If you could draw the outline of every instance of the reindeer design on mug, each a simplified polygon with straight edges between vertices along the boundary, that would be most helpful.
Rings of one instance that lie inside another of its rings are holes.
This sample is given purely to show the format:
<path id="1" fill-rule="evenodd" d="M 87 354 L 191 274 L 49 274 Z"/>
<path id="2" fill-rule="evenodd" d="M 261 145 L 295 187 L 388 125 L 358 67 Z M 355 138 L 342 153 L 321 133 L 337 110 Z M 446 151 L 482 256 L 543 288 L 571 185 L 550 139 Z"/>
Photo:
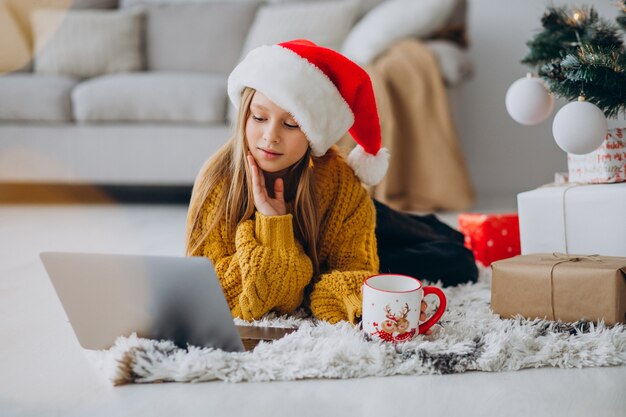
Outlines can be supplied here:
<path id="1" fill-rule="evenodd" d="M 404 342 L 412 339 L 416 333 L 416 329 L 414 328 L 409 331 L 410 323 L 407 319 L 407 316 L 410 311 L 408 303 L 405 303 L 401 310 L 399 315 L 392 313 L 389 305 L 386 305 L 385 310 L 387 319 L 382 322 L 380 330 L 378 327 L 378 323 L 373 323 L 376 330 L 372 335 L 376 335 L 386 342 Z"/>

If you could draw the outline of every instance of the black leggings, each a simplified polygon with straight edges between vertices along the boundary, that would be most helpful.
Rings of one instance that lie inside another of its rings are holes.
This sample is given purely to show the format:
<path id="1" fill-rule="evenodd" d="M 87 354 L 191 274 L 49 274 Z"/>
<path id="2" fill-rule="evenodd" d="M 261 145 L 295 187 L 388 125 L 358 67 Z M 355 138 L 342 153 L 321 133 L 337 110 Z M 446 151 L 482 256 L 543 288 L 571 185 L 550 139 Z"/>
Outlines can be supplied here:
<path id="1" fill-rule="evenodd" d="M 473 254 L 470 250 L 464 247 L 464 238 L 461 233 L 438 220 L 435 215 L 414 215 L 397 211 L 374 199 L 376 210 L 376 233 L 381 273 L 394 273 L 407 275 L 433 282 L 441 280 L 444 286 L 451 286 L 467 282 L 475 282 L 478 276 L 478 272 Z"/>

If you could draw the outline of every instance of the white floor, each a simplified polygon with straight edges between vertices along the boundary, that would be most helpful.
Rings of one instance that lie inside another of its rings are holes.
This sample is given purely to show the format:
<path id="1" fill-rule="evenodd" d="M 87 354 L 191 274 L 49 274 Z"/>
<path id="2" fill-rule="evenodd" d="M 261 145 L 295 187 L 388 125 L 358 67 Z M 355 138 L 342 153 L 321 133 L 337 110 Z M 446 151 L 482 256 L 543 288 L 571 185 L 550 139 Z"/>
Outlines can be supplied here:
<path id="1" fill-rule="evenodd" d="M 219 382 L 196 384 L 155 384 L 114 387 L 96 373 L 83 355 L 38 257 L 40 250 L 55 250 L 182 255 L 186 209 L 182 206 L 102 205 L 71 206 L 67 205 L 38 206 L 0 205 L 0 416 L 128 416 L 149 415 L 154 417 L 175 415 L 230 416 L 352 415 L 367 416 L 393 415 L 468 416 L 626 416 L 626 367 L 565 370 L 549 368 L 506 373 L 468 373 L 459 375 L 299 381 L 286 383 L 230 384 Z M 454 224 L 454 214 L 448 213 L 443 217 Z M 508 201 L 500 207 L 514 208 L 514 202 Z"/>

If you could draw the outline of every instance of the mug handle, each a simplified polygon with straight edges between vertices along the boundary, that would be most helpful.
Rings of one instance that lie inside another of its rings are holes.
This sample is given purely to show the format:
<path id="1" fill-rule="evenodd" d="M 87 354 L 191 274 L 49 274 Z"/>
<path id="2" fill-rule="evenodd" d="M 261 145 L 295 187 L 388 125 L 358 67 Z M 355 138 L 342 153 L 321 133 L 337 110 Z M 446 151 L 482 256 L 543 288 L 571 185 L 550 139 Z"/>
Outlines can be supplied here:
<path id="1" fill-rule="evenodd" d="M 447 301 L 445 296 L 442 290 L 436 287 L 429 286 L 423 288 L 424 294 L 424 298 L 429 294 L 433 294 L 437 296 L 440 300 L 440 304 L 436 312 L 425 322 L 419 326 L 418 334 L 423 334 L 435 324 L 437 323 L 444 313 L 447 305 Z"/>

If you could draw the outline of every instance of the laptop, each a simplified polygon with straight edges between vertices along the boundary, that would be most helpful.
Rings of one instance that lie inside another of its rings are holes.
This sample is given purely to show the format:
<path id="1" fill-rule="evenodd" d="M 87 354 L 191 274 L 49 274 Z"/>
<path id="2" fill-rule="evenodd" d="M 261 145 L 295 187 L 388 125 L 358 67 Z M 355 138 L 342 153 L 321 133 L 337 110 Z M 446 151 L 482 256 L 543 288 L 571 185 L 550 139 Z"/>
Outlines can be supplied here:
<path id="1" fill-rule="evenodd" d="M 296 329 L 268 328 L 235 325 L 216 272 L 210 260 L 204 257 L 187 257 L 67 252 L 41 252 L 40 257 L 77 338 L 81 346 L 86 349 L 109 349 L 119 336 L 128 336 L 134 333 L 143 338 L 172 340 L 180 348 L 187 348 L 187 344 L 204 347 L 211 347 L 230 352 L 239 352 L 252 349 L 260 340 L 276 340 Z"/>

